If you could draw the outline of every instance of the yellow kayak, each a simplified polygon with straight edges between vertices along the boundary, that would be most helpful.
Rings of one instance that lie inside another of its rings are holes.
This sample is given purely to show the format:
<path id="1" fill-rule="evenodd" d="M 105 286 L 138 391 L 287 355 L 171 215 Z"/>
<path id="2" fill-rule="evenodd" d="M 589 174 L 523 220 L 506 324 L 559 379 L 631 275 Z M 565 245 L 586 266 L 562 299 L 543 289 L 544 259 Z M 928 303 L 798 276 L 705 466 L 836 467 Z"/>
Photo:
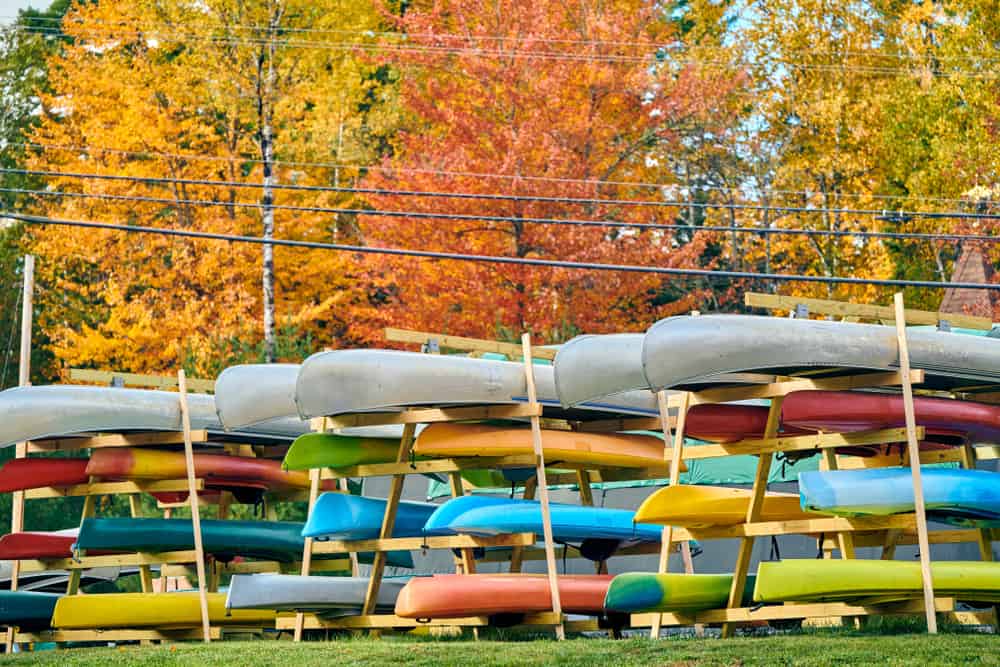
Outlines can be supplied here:
<path id="1" fill-rule="evenodd" d="M 712 486 L 676 485 L 661 488 L 646 499 L 638 508 L 634 518 L 637 523 L 650 523 L 689 527 L 729 525 L 744 523 L 751 496 L 751 490 Z M 801 508 L 798 494 L 767 493 L 764 498 L 760 521 L 778 521 L 814 518 L 821 515 L 804 512 Z"/>
<path id="2" fill-rule="evenodd" d="M 561 462 L 605 466 L 642 468 L 666 466 L 663 442 L 659 437 L 645 435 L 594 433 L 554 430 L 544 430 L 542 440 L 546 463 L 556 465 Z M 424 428 L 414 446 L 415 454 L 428 457 L 493 457 L 533 455 L 532 429 L 502 427 L 480 424 L 463 424 L 437 423 Z"/>
<path id="3" fill-rule="evenodd" d="M 201 625 L 201 613 L 198 592 L 178 592 L 174 593 L 121 593 L 62 596 L 56 604 L 52 621 L 52 627 L 66 629 L 115 628 L 197 626 Z M 272 610 L 226 610 L 226 593 L 208 593 L 209 614 L 212 625 L 273 625 L 277 614 Z"/>

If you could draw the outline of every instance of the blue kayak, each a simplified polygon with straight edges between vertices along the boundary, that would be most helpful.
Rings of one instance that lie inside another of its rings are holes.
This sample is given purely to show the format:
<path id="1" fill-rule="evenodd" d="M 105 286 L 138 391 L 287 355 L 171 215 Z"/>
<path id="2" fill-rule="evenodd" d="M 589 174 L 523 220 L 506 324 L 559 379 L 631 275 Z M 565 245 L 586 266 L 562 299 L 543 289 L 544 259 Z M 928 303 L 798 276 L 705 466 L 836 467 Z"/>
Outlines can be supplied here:
<path id="1" fill-rule="evenodd" d="M 464 496 L 446 502 L 437 509 L 424 525 L 424 533 L 428 535 L 467 534 L 489 536 L 509 533 L 532 532 L 541 537 L 543 533 L 541 510 L 538 501 L 479 496 Z M 626 542 L 659 542 L 662 534 L 662 526 L 633 523 L 634 511 L 554 503 L 550 504 L 553 536 L 556 541 L 574 543 L 595 540 Z"/>
<path id="2" fill-rule="evenodd" d="M 803 509 L 842 516 L 880 516 L 914 512 L 914 500 L 911 472 L 907 467 L 857 470 L 804 472 L 799 475 L 800 502 Z M 927 514 L 930 519 L 957 525 L 983 527 L 1000 527 L 1000 473 L 954 468 L 924 468 L 921 473 Z"/>
<path id="3" fill-rule="evenodd" d="M 359 540 L 378 538 L 383 521 L 387 501 L 381 499 L 330 492 L 320 495 L 301 533 L 303 537 L 323 539 Z M 394 526 L 393 537 L 416 537 L 421 535 L 425 523 L 439 506 L 435 504 L 419 502 L 401 501 L 398 507 Z"/>

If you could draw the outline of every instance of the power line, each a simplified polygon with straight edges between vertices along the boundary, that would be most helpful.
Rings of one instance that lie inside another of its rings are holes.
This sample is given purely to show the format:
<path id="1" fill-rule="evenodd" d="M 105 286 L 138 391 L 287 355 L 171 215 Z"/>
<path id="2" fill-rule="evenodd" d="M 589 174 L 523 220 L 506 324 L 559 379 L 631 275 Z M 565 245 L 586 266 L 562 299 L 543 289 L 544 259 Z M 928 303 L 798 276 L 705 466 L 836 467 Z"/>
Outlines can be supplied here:
<path id="1" fill-rule="evenodd" d="M 86 193 L 0 187 L 0 192 L 56 197 L 110 200 L 161 204 L 169 206 L 203 206 L 208 207 L 270 209 L 300 212 L 354 215 L 367 215 L 375 217 L 440 220 L 463 222 L 486 222 L 535 224 L 579 227 L 624 228 L 697 232 L 719 232 L 767 235 L 813 236 L 838 238 L 853 237 L 884 239 L 938 241 L 979 241 L 991 243 L 1000 242 L 1000 236 L 973 234 L 947 234 L 937 233 L 834 230 L 769 227 L 740 227 L 716 225 L 694 225 L 671 223 L 649 223 L 612 220 L 565 219 L 521 216 L 508 216 L 400 210 L 343 208 L 297 205 L 271 204 L 267 206 L 259 202 L 234 202 L 228 201 L 150 197 L 137 195 L 119 195 L 108 193 Z M 807 209 L 811 213 L 823 213 L 824 209 Z"/>
<path id="2" fill-rule="evenodd" d="M 939 289 L 981 289 L 995 291 L 1000 290 L 1000 284 L 925 281 L 765 273 L 701 269 L 686 269 L 539 259 L 430 251 L 401 248 L 373 247 L 287 239 L 270 239 L 254 236 L 214 233 L 156 227 L 61 219 L 10 212 L 5 212 L 0 215 L 29 224 L 67 226 L 71 227 L 222 241 L 230 243 L 242 243 L 380 255 L 401 256 L 454 261 L 546 267 L 550 268 L 638 273 L 707 278 L 751 279 L 790 282 L 807 282 L 831 284 L 848 284 Z"/>
<path id="3" fill-rule="evenodd" d="M 659 189 L 688 187 L 673 184 L 633 181 L 503 174 L 496 172 L 480 172 L 404 167 L 286 160 L 271 160 L 272 164 L 290 167 L 309 167 L 380 172 L 389 174 L 398 173 L 420 174 L 453 178 L 472 178 L 579 185 L 599 187 L 604 186 L 633 187 L 648 189 Z M 262 164 L 263 160 L 247 157 L 233 157 L 153 151 L 132 151 L 118 148 L 48 144 L 33 142 L 22 142 L 24 147 L 67 152 L 93 152 L 145 158 L 154 157 L 198 161 L 233 163 Z M 943 203 L 969 203 L 969 199 L 939 197 L 888 195 L 836 192 L 837 197 L 857 199 L 896 200 L 903 199 Z M 808 197 L 822 194 L 816 191 L 750 188 L 763 195 L 783 195 L 801 197 Z M 688 188 L 697 191 L 714 191 L 732 193 L 744 193 L 748 189 L 706 185 L 695 185 Z M 1000 200 L 988 200 L 978 199 L 975 203 L 984 205 L 999 204 Z"/>

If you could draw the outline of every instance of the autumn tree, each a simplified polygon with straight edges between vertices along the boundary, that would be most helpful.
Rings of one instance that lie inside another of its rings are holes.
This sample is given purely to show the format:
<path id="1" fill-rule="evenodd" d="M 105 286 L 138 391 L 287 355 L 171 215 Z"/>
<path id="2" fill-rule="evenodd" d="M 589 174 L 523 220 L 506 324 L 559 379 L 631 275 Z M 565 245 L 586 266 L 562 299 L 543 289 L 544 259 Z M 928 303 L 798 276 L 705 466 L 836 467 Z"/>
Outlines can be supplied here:
<path id="1" fill-rule="evenodd" d="M 410 123 L 396 138 L 394 154 L 364 181 L 373 188 L 503 195 L 511 198 L 475 199 L 375 195 L 368 199 L 374 209 L 412 212 L 403 219 L 368 214 L 361 217 L 361 229 L 368 244 L 499 256 L 680 267 L 699 266 L 708 239 L 702 233 L 685 238 L 664 230 L 542 224 L 531 220 L 542 218 L 672 223 L 675 209 L 665 207 L 569 202 L 545 198 L 623 199 L 654 203 L 663 199 L 660 189 L 645 184 L 662 176 L 655 157 L 678 145 L 684 123 L 725 114 L 725 96 L 740 82 L 674 57 L 662 47 L 676 41 L 679 29 L 666 6 L 630 0 L 603 2 L 576 0 L 570 2 L 412 3 L 397 25 L 406 38 L 385 41 L 382 50 L 400 62 L 400 98 Z M 374 258 L 368 261 L 374 287 L 367 317 L 357 319 L 359 335 L 375 340 L 380 326 L 389 323 L 493 338 L 531 329 L 548 339 L 564 339 L 578 331 L 608 331 L 641 328 L 660 316 L 689 310 L 701 301 L 702 291 L 667 294 L 680 281 L 649 275 L 441 261 Z M 421 217 L 441 213 L 473 216 L 465 221 Z"/>

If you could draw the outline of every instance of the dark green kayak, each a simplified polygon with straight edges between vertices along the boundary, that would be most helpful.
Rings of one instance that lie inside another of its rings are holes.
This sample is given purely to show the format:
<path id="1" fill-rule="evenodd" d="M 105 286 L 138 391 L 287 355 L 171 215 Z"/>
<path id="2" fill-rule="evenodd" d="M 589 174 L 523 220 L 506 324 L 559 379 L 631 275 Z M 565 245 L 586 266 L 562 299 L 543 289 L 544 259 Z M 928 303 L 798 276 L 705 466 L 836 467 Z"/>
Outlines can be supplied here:
<path id="1" fill-rule="evenodd" d="M 296 522 L 217 520 L 202 519 L 201 526 L 204 550 L 220 560 L 229 560 L 236 556 L 288 562 L 300 559 L 304 548 L 304 539 L 301 534 L 304 524 Z M 79 532 L 76 545 L 78 549 L 126 552 L 162 552 L 194 549 L 193 529 L 190 519 L 158 519 L 103 518 L 85 520 Z M 389 552 L 387 565 L 411 568 L 413 564 L 410 552 Z M 371 563 L 373 554 L 359 554 L 359 561 Z"/>
<path id="2" fill-rule="evenodd" d="M 23 631 L 33 631 L 51 628 L 52 615 L 57 601 L 62 595 L 24 591 L 0 591 L 0 626 L 10 626 L 17 627 Z"/>
<path id="3" fill-rule="evenodd" d="M 307 433 L 296 438 L 286 454 L 282 466 L 285 470 L 305 470 L 324 467 L 337 468 L 365 464 L 394 462 L 398 454 L 400 443 L 399 438 L 374 438 L 340 435 L 332 433 Z"/>

